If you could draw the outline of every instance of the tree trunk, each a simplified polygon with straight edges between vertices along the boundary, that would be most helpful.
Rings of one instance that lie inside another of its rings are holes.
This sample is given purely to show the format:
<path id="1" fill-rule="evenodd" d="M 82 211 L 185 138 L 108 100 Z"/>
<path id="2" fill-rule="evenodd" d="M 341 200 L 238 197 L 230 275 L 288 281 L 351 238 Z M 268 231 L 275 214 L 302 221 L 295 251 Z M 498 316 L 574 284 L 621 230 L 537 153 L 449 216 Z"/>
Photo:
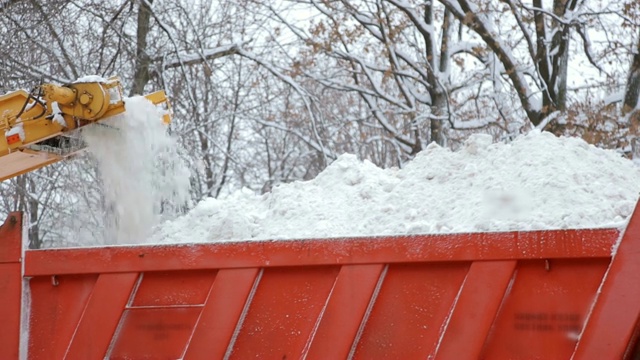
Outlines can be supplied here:
<path id="1" fill-rule="evenodd" d="M 147 37 L 150 27 L 151 10 L 149 6 L 152 4 L 153 0 L 141 0 L 139 5 L 137 23 L 136 59 L 134 79 L 131 90 L 129 95 L 132 96 L 141 94 L 144 92 L 144 88 L 148 82 L 150 77 L 149 70 L 150 58 L 147 52 Z"/>
<path id="2" fill-rule="evenodd" d="M 442 93 L 435 93 L 432 99 L 433 103 L 432 107 L 432 113 L 435 118 L 432 118 L 430 122 L 431 131 L 430 142 L 434 142 L 441 146 L 445 146 L 445 135 L 443 129 L 444 119 L 447 115 L 448 111 L 447 106 L 447 100 L 446 96 Z"/>
<path id="3" fill-rule="evenodd" d="M 558 68 L 556 69 L 557 73 L 557 79 L 555 83 L 556 91 L 555 100 L 556 110 L 562 112 L 566 112 L 567 92 L 567 80 L 568 66 L 569 52 L 566 50 L 559 56 L 557 64 Z M 569 44 L 569 38 L 566 41 L 566 47 L 568 50 Z"/>
<path id="4" fill-rule="evenodd" d="M 23 212 L 27 217 L 28 221 L 27 225 L 28 229 L 29 249 L 39 249 L 42 245 L 42 239 L 40 238 L 38 221 L 39 219 L 39 203 L 37 199 L 33 198 L 30 194 L 35 194 L 37 191 L 34 180 L 28 174 L 24 174 L 17 177 L 16 182 L 16 186 L 18 201 L 17 201 L 15 210 Z"/>
<path id="5" fill-rule="evenodd" d="M 570 33 L 571 27 L 553 20 L 550 25 L 546 25 L 550 17 L 541 11 L 536 11 L 534 17 L 536 27 L 537 49 L 537 56 L 536 60 L 539 74 L 543 81 L 545 88 L 542 95 L 542 106 L 540 116 L 541 121 L 556 111 L 564 112 L 566 110 L 567 90 L 567 78 L 569 54 Z M 576 2 L 572 0 L 554 0 L 553 7 L 553 13 L 559 18 L 563 18 L 567 11 L 573 11 L 576 6 Z M 551 26 L 549 32 L 553 34 L 550 44 L 546 44 L 545 40 L 547 36 L 547 26 Z M 534 7 L 538 8 L 542 8 L 543 4 L 541 0 L 533 0 Z"/>
<path id="6" fill-rule="evenodd" d="M 440 0 L 440 2 L 450 10 L 459 21 L 480 36 L 483 41 L 498 59 L 504 68 L 504 72 L 511 82 L 521 103 L 522 107 L 531 123 L 536 126 L 542 122 L 541 112 L 537 104 L 533 103 L 531 97 L 531 93 L 524 74 L 519 68 L 519 64 L 516 58 L 512 55 L 511 50 L 493 30 L 493 24 L 487 22 L 477 14 L 475 12 L 475 7 L 470 5 L 469 0 L 459 0 L 455 1 L 447 0 Z"/>
<path id="7" fill-rule="evenodd" d="M 552 41 L 552 45 L 549 49 L 552 53 L 556 52 L 556 55 L 552 55 L 553 59 L 553 70 L 552 83 L 553 89 L 555 109 L 562 112 L 566 111 L 567 91 L 567 80 L 569 53 L 569 49 L 571 34 L 571 27 L 567 25 L 556 23 L 556 31 Z M 554 14 L 560 18 L 564 17 L 567 12 L 574 11 L 577 5 L 577 1 L 573 0 L 554 0 Z"/>
<path id="8" fill-rule="evenodd" d="M 640 96 L 640 38 L 639 38 L 637 46 L 636 52 L 631 63 L 629 73 L 627 79 L 624 101 L 622 112 L 624 116 L 625 115 L 633 111 L 638 107 L 638 103 Z"/>
<path id="9" fill-rule="evenodd" d="M 36 193 L 37 189 L 32 176 L 27 179 L 29 186 L 29 190 L 27 195 L 28 203 L 29 229 L 28 227 L 29 248 L 34 249 L 38 249 L 42 247 L 42 240 L 40 236 L 39 229 L 39 204 L 38 200 L 29 195 L 29 193 Z"/>
<path id="10" fill-rule="evenodd" d="M 442 36 L 439 48 L 435 45 L 435 41 L 428 32 L 425 38 L 427 60 L 430 64 L 427 70 L 429 87 L 429 92 L 431 99 L 431 113 L 435 116 L 430 121 L 430 132 L 429 143 L 434 142 L 441 146 L 445 146 L 445 137 L 443 129 L 443 118 L 448 115 L 447 108 L 447 99 L 442 90 L 443 85 L 439 82 L 438 75 L 447 72 L 449 64 L 449 45 L 451 24 L 453 15 L 448 9 L 445 11 L 442 29 Z M 428 2 L 425 7 L 424 20 L 429 26 L 433 26 L 433 3 Z M 420 139 L 416 135 L 417 143 L 421 151 L 422 145 L 418 143 Z"/>

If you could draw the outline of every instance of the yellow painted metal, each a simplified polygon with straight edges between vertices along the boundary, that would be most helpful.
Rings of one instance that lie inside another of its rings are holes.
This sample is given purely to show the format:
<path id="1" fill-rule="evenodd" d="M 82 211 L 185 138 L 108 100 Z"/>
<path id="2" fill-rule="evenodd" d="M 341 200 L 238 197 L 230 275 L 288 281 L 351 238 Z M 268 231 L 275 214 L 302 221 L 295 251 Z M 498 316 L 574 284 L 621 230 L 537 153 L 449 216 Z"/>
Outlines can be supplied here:
<path id="1" fill-rule="evenodd" d="M 52 84 L 44 84 L 40 86 L 42 87 L 46 99 L 52 102 L 54 101 L 59 103 L 61 105 L 68 105 L 73 103 L 76 99 L 76 93 L 74 89 L 67 87 L 63 87 Z"/>
<path id="2" fill-rule="evenodd" d="M 171 120 L 171 109 L 169 101 L 167 99 L 166 94 L 164 90 L 160 90 L 143 96 L 155 105 L 162 105 L 166 106 L 165 112 L 163 116 L 163 122 L 168 125 Z M 123 113 L 125 110 L 125 106 L 117 106 L 109 109 L 103 116 L 103 118 L 111 117 L 112 116 Z"/>
<path id="3" fill-rule="evenodd" d="M 170 104 L 167 100 L 166 93 L 162 90 L 155 92 L 144 96 L 155 105 L 166 104 L 166 110 L 163 116 L 163 122 L 168 125 L 171 120 L 170 113 L 171 115 L 171 108 Z"/>
<path id="4" fill-rule="evenodd" d="M 25 173 L 61 160 L 73 154 L 73 152 L 56 154 L 41 150 L 33 150 L 47 147 L 38 145 L 51 139 L 61 137 L 79 128 L 125 112 L 122 88 L 118 78 L 112 78 L 105 81 L 75 83 L 62 86 L 51 84 L 44 84 L 39 87 L 41 96 L 38 101 L 33 100 L 27 91 L 19 90 L 0 96 L 0 181 Z M 170 120 L 170 107 L 164 91 L 158 91 L 144 96 L 154 104 L 167 106 L 163 121 L 168 124 Z M 12 134 L 20 134 L 20 140 L 9 145 L 6 137 Z"/>
<path id="5" fill-rule="evenodd" d="M 63 157 L 53 154 L 41 152 L 37 152 L 28 150 L 23 150 L 19 151 L 13 152 L 5 156 L 0 157 L 0 182 L 28 172 L 32 171 L 59 161 L 63 159 Z"/>

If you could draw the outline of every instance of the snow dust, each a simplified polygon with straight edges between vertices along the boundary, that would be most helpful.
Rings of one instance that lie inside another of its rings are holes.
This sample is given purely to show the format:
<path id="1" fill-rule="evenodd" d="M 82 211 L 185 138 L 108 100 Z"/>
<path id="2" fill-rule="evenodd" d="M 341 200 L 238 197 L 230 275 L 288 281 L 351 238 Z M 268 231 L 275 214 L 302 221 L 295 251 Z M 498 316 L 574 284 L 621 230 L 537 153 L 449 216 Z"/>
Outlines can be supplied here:
<path id="1" fill-rule="evenodd" d="M 96 160 L 103 187 L 106 217 L 103 237 L 106 244 L 119 244 L 142 243 L 151 234 L 151 230 L 166 217 L 176 213 L 179 207 L 186 205 L 189 198 L 189 182 L 190 172 L 177 153 L 177 142 L 168 134 L 166 125 L 162 121 L 162 111 L 144 97 L 133 97 L 124 100 L 126 112 L 95 125 L 83 127 L 82 136 L 87 145 L 87 149 Z"/>
<path id="2" fill-rule="evenodd" d="M 360 161 L 353 155 L 342 155 L 313 180 L 280 185 L 270 193 L 258 195 L 246 188 L 221 199 L 206 199 L 185 215 L 160 225 L 148 242 L 159 243 L 199 242 L 258 239 L 280 239 L 415 234 L 608 227 L 623 227 L 633 210 L 640 191 L 640 168 L 613 151 L 602 150 L 575 138 L 558 138 L 549 133 L 534 131 L 509 143 L 493 143 L 490 135 L 474 135 L 456 153 L 432 144 L 402 169 L 381 169 L 367 161 Z"/>

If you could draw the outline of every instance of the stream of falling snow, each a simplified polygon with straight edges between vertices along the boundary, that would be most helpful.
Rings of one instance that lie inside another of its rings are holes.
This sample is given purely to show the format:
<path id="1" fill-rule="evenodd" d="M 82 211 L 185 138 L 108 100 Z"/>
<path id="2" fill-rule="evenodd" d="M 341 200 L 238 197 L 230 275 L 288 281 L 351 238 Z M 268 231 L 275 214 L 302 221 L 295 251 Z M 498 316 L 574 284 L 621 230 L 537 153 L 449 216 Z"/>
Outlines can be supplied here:
<path id="1" fill-rule="evenodd" d="M 99 173 L 103 184 L 104 204 L 104 232 L 102 236 L 105 244 L 128 244 L 143 243 L 151 233 L 152 229 L 164 219 L 174 217 L 189 200 L 189 170 L 180 157 L 175 139 L 168 134 L 166 126 L 162 121 L 162 111 L 143 97 L 133 97 L 125 100 L 126 112 L 105 121 L 100 125 L 88 126 L 81 133 L 91 155 L 97 160 Z"/>

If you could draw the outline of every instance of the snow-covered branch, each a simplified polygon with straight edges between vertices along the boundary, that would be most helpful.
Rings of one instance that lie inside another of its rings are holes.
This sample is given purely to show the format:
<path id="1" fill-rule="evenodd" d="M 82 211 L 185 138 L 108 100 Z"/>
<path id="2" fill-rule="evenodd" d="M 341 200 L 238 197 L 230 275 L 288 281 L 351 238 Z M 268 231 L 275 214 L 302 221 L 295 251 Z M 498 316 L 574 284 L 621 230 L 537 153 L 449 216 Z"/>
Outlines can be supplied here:
<path id="1" fill-rule="evenodd" d="M 160 62 L 162 69 L 168 69 L 177 67 L 194 65 L 239 53 L 239 49 L 246 44 L 234 43 L 233 44 L 223 45 L 218 47 L 192 51 L 183 51 L 165 56 L 159 56 L 152 59 L 153 62 Z"/>

